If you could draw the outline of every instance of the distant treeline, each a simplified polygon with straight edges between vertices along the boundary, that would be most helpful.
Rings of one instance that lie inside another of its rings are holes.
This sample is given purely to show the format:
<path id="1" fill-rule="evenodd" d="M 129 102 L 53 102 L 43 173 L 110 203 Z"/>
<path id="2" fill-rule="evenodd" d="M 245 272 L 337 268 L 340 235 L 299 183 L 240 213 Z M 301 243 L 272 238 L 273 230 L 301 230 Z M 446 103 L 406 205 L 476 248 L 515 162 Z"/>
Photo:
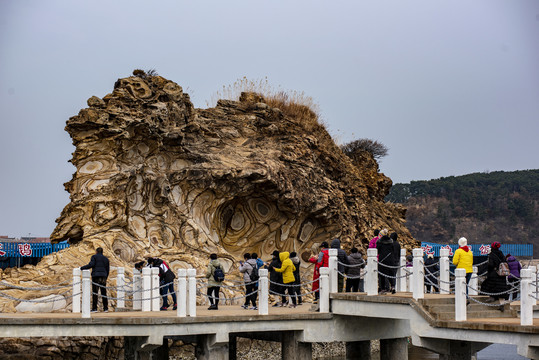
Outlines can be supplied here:
<path id="1" fill-rule="evenodd" d="M 526 170 L 524 171 L 506 172 L 500 171 L 488 173 L 475 173 L 457 177 L 453 176 L 427 181 L 413 181 L 409 184 L 395 184 L 386 198 L 386 201 L 405 203 L 412 197 L 425 196 L 444 197 L 449 201 L 452 216 L 475 216 L 482 220 L 489 217 L 503 216 L 520 219 L 526 222 L 533 221 L 536 216 L 535 208 L 539 199 L 539 170 Z"/>
<path id="2" fill-rule="evenodd" d="M 455 241 L 457 236 L 464 236 L 471 231 L 472 236 L 519 243 L 532 242 L 539 251 L 539 169 L 510 172 L 498 171 L 446 177 L 427 181 L 413 181 L 408 184 L 395 184 L 386 198 L 386 201 L 401 203 L 408 207 L 407 226 L 418 241 Z"/>

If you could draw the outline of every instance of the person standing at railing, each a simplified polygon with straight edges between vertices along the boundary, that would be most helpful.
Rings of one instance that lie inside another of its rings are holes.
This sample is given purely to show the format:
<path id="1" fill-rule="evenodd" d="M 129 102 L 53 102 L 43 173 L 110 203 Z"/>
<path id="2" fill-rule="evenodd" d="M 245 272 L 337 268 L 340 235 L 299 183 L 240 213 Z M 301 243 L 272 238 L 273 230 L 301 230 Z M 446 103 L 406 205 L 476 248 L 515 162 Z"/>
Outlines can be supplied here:
<path id="1" fill-rule="evenodd" d="M 353 247 L 349 256 L 348 257 L 349 267 L 346 267 L 346 273 L 347 277 L 346 282 L 346 292 L 363 292 L 363 285 L 364 281 L 361 277 L 361 270 L 366 266 L 365 261 L 363 258 L 363 254 L 355 247 Z"/>
<path id="2" fill-rule="evenodd" d="M 224 269 L 222 265 L 218 259 L 217 254 L 213 253 L 210 256 L 210 262 L 208 265 L 205 276 L 208 280 L 207 285 L 207 295 L 210 302 L 210 306 L 207 310 L 218 310 L 219 298 L 219 293 L 221 284 L 224 279 Z"/>
<path id="3" fill-rule="evenodd" d="M 433 254 L 428 254 L 426 259 L 424 263 L 424 270 L 425 272 L 424 281 L 427 293 L 436 293 L 436 286 L 438 285 L 437 274 L 439 270 L 439 266 L 434 258 Z M 432 292 L 431 290 L 432 287 Z"/>
<path id="4" fill-rule="evenodd" d="M 296 252 L 291 252 L 290 254 L 290 258 L 295 267 L 294 276 L 295 280 L 294 281 L 295 286 L 294 287 L 294 291 L 298 305 L 302 305 L 301 289 L 300 266 L 300 258 L 298 257 Z"/>
<path id="5" fill-rule="evenodd" d="M 338 264 L 337 269 L 338 267 L 338 292 L 344 292 L 344 279 L 345 265 L 348 265 L 348 258 L 345 250 L 341 249 L 341 244 L 339 239 L 335 238 L 331 243 L 331 248 L 338 250 L 337 254 Z"/>
<path id="6" fill-rule="evenodd" d="M 393 276 L 393 270 L 392 266 L 396 266 L 395 261 L 396 257 L 393 253 L 395 250 L 394 242 L 388 235 L 388 231 L 386 228 L 379 232 L 382 237 L 377 242 L 378 257 L 379 287 L 379 293 L 382 294 L 389 292 L 395 293 L 395 280 Z"/>
<path id="7" fill-rule="evenodd" d="M 272 259 L 270 263 L 266 264 L 269 274 L 270 285 L 269 288 L 269 293 L 275 297 L 275 303 L 271 306 L 275 307 L 282 306 L 286 303 L 286 298 L 284 294 L 283 285 L 283 277 L 282 273 L 275 271 L 275 268 L 280 268 L 282 265 L 279 255 L 279 251 L 275 250 L 272 254 Z M 281 296 L 281 302 L 277 301 L 279 296 Z"/>
<path id="8" fill-rule="evenodd" d="M 252 305 L 251 310 L 257 310 L 256 301 L 257 300 L 256 283 L 251 279 L 251 275 L 256 267 L 257 269 L 257 263 L 255 259 L 251 259 L 251 255 L 247 252 L 244 256 L 244 261 L 240 261 L 240 265 L 239 270 L 243 275 L 243 279 L 245 284 L 246 293 L 246 297 L 245 302 L 242 308 L 249 309 L 249 303 L 253 304 Z"/>
<path id="9" fill-rule="evenodd" d="M 161 306 L 160 310 L 165 312 L 168 308 L 168 294 L 170 291 L 173 301 L 173 310 L 177 310 L 177 299 L 176 294 L 174 288 L 174 280 L 176 277 L 174 273 L 170 268 L 168 264 L 164 260 L 157 258 L 151 258 L 151 257 L 147 259 L 148 264 L 152 267 L 159 267 L 160 292 L 163 300 L 162 308 Z"/>
<path id="10" fill-rule="evenodd" d="M 314 292 L 314 303 L 317 303 L 319 299 L 319 281 L 320 271 L 319 273 L 321 267 L 329 267 L 329 255 L 328 250 L 329 246 L 327 242 L 323 241 L 320 246 L 321 251 L 317 257 L 312 256 L 309 260 L 309 262 L 314 264 L 312 291 Z"/>
<path id="11" fill-rule="evenodd" d="M 103 311 L 108 313 L 108 301 L 106 287 L 107 278 L 108 278 L 110 270 L 110 264 L 108 258 L 103 255 L 103 249 L 99 246 L 96 250 L 96 254 L 91 257 L 89 264 L 81 267 L 80 270 L 92 269 L 91 278 L 92 276 L 92 307 L 91 312 L 97 312 L 98 304 L 98 293 L 100 288 L 103 305 Z"/>
<path id="12" fill-rule="evenodd" d="M 377 241 L 380 239 L 379 232 L 380 234 L 380 230 L 379 229 L 375 229 L 374 232 L 374 236 L 370 241 L 368 247 L 369 248 L 376 248 Z"/>
<path id="13" fill-rule="evenodd" d="M 468 285 L 472 275 L 473 271 L 473 253 L 471 249 L 467 245 L 467 240 L 465 237 L 461 237 L 458 241 L 459 247 L 455 252 L 453 258 L 453 263 L 457 268 L 461 268 L 465 269 L 466 273 L 466 285 Z M 468 287 L 466 287 L 466 294 L 468 294 Z"/>
<path id="14" fill-rule="evenodd" d="M 512 300 L 518 298 L 519 294 L 519 288 L 518 284 L 520 280 L 520 271 L 522 268 L 521 264 L 515 257 L 510 254 L 506 254 L 506 260 L 509 266 L 510 274 L 508 277 L 508 281 L 510 286 L 515 289 L 515 292 L 510 294 L 509 299 Z"/>
<path id="15" fill-rule="evenodd" d="M 274 268 L 274 270 L 278 272 L 283 274 L 283 287 L 285 292 L 286 290 L 292 301 L 291 308 L 296 308 L 296 299 L 294 290 L 294 286 L 290 286 L 294 283 L 295 279 L 294 275 L 295 267 L 289 257 L 289 252 L 281 252 L 279 255 L 282 265 L 280 268 Z"/>
<path id="16" fill-rule="evenodd" d="M 503 299 L 508 300 L 509 296 L 508 292 L 509 288 L 507 284 L 507 276 L 497 274 L 501 264 L 507 262 L 503 253 L 500 249 L 501 245 L 498 241 L 491 244 L 491 251 L 488 257 L 488 270 L 487 277 L 481 286 L 481 292 L 485 293 L 491 297 L 484 302 L 492 302 Z"/>

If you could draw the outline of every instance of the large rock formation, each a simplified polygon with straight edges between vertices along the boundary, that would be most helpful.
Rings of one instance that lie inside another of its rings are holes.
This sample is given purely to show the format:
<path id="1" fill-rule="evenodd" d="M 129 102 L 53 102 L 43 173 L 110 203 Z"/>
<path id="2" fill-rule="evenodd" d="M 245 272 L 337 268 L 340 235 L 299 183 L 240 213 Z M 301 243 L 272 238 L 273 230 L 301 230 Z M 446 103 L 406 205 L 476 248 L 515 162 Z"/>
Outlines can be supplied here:
<path id="1" fill-rule="evenodd" d="M 225 260 L 228 271 L 233 271 L 239 258 L 245 251 L 256 252 L 266 259 L 273 250 L 297 251 L 304 260 L 317 253 L 320 242 L 339 236 L 345 248 L 355 246 L 364 248 L 374 229 L 384 227 L 397 232 L 402 243 L 409 248 L 415 242 L 404 225 L 404 209 L 383 200 L 391 185 L 391 180 L 379 172 L 378 165 L 369 153 L 356 154 L 352 159 L 343 154 L 322 125 L 318 123 L 314 113 L 304 106 L 267 99 L 252 93 L 243 93 L 239 101 L 220 100 L 214 108 L 196 110 L 180 86 L 159 76 L 150 76 L 139 72 L 137 76 L 117 80 L 112 93 L 100 98 L 93 96 L 88 101 L 88 107 L 67 121 L 66 127 L 76 148 L 71 161 L 76 168 L 72 180 L 64 184 L 72 200 L 64 209 L 51 236 L 52 241 L 70 240 L 70 248 L 44 258 L 37 266 L 8 270 L 1 275 L 4 280 L 28 285 L 53 284 L 69 279 L 72 268 L 85 264 L 98 246 L 103 247 L 113 266 L 125 266 L 129 275 L 134 262 L 150 255 L 164 258 L 175 269 L 188 267 L 205 268 L 210 253 L 216 253 Z M 13 311 L 13 303 L 3 300 L 0 311 Z M 13 296 L 39 297 L 14 290 Z"/>

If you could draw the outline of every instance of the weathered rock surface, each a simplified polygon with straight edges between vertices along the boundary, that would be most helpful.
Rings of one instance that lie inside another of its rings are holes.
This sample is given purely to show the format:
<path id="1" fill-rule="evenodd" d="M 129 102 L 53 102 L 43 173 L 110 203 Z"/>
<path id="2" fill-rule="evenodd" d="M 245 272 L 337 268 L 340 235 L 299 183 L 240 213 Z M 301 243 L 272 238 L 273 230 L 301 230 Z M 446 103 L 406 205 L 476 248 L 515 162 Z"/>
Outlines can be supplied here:
<path id="1" fill-rule="evenodd" d="M 150 255 L 166 259 L 173 269 L 196 267 L 202 274 L 210 253 L 216 253 L 223 259 L 227 272 L 237 272 L 236 261 L 245 252 L 256 252 L 266 260 L 273 250 L 297 251 L 304 260 L 317 253 L 320 242 L 339 236 L 345 248 L 355 246 L 365 249 L 373 229 L 385 227 L 398 233 L 401 244 L 409 248 L 416 243 L 404 225 L 404 208 L 382 201 L 391 186 L 391 180 L 379 172 L 378 165 L 370 153 L 355 154 L 352 159 L 343 154 L 309 108 L 279 104 L 252 93 L 243 93 L 239 101 L 220 100 L 215 108 L 196 110 L 180 86 L 159 76 L 119 78 L 112 93 L 100 98 L 93 96 L 88 100 L 88 107 L 67 121 L 66 127 L 76 148 L 71 161 L 76 168 L 73 178 L 65 184 L 71 200 L 61 213 L 51 239 L 56 242 L 68 239 L 72 247 L 45 257 L 38 265 L 0 271 L 0 279 L 15 285 L 37 288 L 69 282 L 73 268 L 86 264 L 97 247 L 103 247 L 113 266 L 126 267 L 126 276 L 131 277 L 134 262 Z M 64 357 L 81 344 L 69 341 L 65 344 L 45 344 L 39 349 L 53 358 Z M 33 299 L 56 293 L 60 290 L 33 291 L 1 288 L 4 293 L 18 299 Z M 0 301 L 0 312 L 14 312 L 17 302 L 4 297 Z M 1 343 L 0 347 L 24 347 L 33 341 L 11 339 Z M 61 311 L 70 311 L 71 298 L 66 295 L 67 305 Z M 114 286 L 114 271 L 107 285 Z M 111 355 L 119 351 L 112 345 Z"/>
<path id="2" fill-rule="evenodd" d="M 1 278 L 15 284 L 38 285 L 56 284 L 70 279 L 71 269 L 87 263 L 97 247 L 103 247 L 113 266 L 124 266 L 128 277 L 134 262 L 150 254 L 167 260 L 174 270 L 187 267 L 205 268 L 209 254 L 215 252 L 223 259 L 228 272 L 236 269 L 236 261 L 245 251 L 256 252 L 266 259 L 273 250 L 297 251 L 304 260 L 317 253 L 320 242 L 339 236 L 345 248 L 353 246 L 364 248 L 374 229 L 384 227 L 397 232 L 404 246 L 409 247 L 415 242 L 404 225 L 404 208 L 382 201 L 391 186 L 391 180 L 379 172 L 378 165 L 369 152 L 358 154 L 352 159 L 343 154 L 313 113 L 306 109 L 299 113 L 283 103 L 281 107 L 257 94 L 243 93 L 239 101 L 220 100 L 215 108 L 195 109 L 180 86 L 159 76 L 134 76 L 117 80 L 112 93 L 100 98 L 93 96 L 87 101 L 89 106 L 67 121 L 66 127 L 76 148 L 71 161 L 76 168 L 73 178 L 64 185 L 72 200 L 61 213 L 51 239 L 55 242 L 67 239 L 72 244 L 70 248 L 44 258 L 38 265 L 6 270 Z M 34 298 L 54 293 L 30 293 L 20 290 L 10 290 L 11 297 Z M 14 311 L 14 303 L 3 298 L 0 302 L 0 311 Z"/>

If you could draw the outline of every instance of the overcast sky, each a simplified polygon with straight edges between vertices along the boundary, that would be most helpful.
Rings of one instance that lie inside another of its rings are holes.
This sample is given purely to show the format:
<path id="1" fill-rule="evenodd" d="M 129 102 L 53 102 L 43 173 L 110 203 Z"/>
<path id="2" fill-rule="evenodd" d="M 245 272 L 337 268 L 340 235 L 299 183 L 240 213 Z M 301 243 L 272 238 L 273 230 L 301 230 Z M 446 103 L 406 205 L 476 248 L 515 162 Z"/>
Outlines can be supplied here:
<path id="1" fill-rule="evenodd" d="M 86 100 L 93 95 L 101 97 L 111 92 L 116 79 L 131 75 L 133 68 L 156 69 L 159 74 L 178 83 L 189 93 L 196 107 L 203 108 L 221 88 L 245 76 L 251 79 L 267 78 L 270 83 L 285 89 L 303 91 L 314 99 L 330 132 L 339 144 L 359 138 L 372 138 L 389 147 L 389 155 L 381 160 L 381 171 L 398 183 L 485 171 L 539 169 L 539 0 L 461 0 L 441 1 L 425 0 L 277 1 L 87 1 L 1 0 L 0 9 L 0 235 L 21 236 L 49 236 L 62 209 L 70 201 L 62 183 L 69 181 L 75 169 L 68 161 L 74 148 L 68 134 L 64 131 L 65 121 L 86 106 Z"/>

